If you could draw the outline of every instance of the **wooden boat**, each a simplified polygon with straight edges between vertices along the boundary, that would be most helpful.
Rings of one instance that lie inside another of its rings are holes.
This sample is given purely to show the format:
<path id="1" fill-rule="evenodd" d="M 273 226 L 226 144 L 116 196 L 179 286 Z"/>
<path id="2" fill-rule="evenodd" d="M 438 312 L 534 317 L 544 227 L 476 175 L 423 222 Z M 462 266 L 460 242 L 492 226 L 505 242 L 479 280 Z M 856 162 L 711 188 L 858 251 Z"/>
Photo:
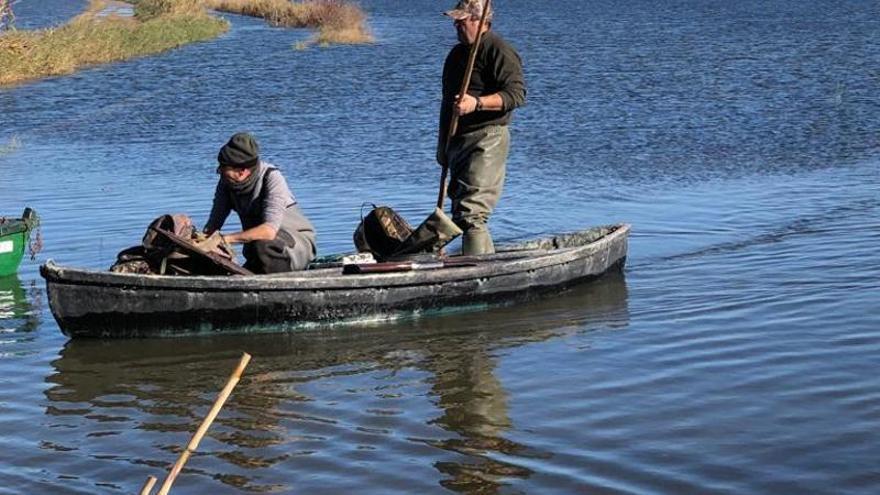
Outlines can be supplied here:
<path id="1" fill-rule="evenodd" d="M 391 272 L 345 274 L 340 262 L 317 263 L 305 271 L 272 275 L 228 276 L 176 276 L 125 274 L 63 267 L 50 260 L 41 267 L 41 274 L 46 280 L 50 308 L 63 333 L 71 337 L 137 337 L 168 336 L 198 333 L 239 333 L 253 331 L 284 331 L 321 323 L 359 321 L 425 313 L 469 306 L 518 301 L 594 279 L 611 270 L 622 270 L 626 259 L 629 224 L 617 224 L 503 246 L 495 254 L 469 257 L 453 256 L 441 262 L 395 266 Z"/>
<path id="2" fill-rule="evenodd" d="M 38 224 L 38 218 L 35 212 L 29 208 L 25 208 L 21 218 L 0 217 L 0 277 L 16 274 L 30 237 L 30 233 Z"/>

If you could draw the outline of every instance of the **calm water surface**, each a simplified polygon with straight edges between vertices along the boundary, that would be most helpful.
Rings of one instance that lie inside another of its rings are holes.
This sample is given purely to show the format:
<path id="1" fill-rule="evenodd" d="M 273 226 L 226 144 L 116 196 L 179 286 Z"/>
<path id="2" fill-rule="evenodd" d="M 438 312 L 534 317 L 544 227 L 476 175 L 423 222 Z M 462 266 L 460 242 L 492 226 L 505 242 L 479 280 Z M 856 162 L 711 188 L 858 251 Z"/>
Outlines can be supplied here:
<path id="1" fill-rule="evenodd" d="M 433 207 L 439 172 L 433 161 L 440 67 L 455 34 L 435 1 L 364 0 L 378 44 L 297 51 L 292 47 L 311 33 L 269 28 L 260 20 L 229 16 L 233 29 L 218 40 L 0 92 L 0 212 L 12 216 L 28 205 L 41 213 L 44 250 L 14 277 L 0 280 L 0 493 L 134 493 L 148 475 L 162 475 L 200 422 L 243 349 L 255 355 L 245 377 L 175 486 L 175 493 L 825 493 L 880 493 L 880 380 L 880 55 L 880 10 L 874 1 L 694 1 L 631 2 L 498 0 L 496 27 L 524 56 L 530 103 L 516 115 L 506 191 L 492 225 L 497 238 L 505 240 L 620 221 L 634 224 L 627 272 L 543 301 L 473 313 L 259 336 L 118 342 L 67 341 L 49 313 L 38 264 L 47 260 L 104 270 L 119 250 L 137 243 L 150 219 L 165 212 L 186 212 L 203 225 L 210 205 L 216 149 L 236 130 L 256 132 L 267 158 L 283 168 L 307 214 L 315 221 L 322 254 L 349 250 L 362 201 L 390 204 L 418 223 Z M 19 27 L 53 26 L 74 14 L 83 3 L 24 0 L 18 4 Z"/>

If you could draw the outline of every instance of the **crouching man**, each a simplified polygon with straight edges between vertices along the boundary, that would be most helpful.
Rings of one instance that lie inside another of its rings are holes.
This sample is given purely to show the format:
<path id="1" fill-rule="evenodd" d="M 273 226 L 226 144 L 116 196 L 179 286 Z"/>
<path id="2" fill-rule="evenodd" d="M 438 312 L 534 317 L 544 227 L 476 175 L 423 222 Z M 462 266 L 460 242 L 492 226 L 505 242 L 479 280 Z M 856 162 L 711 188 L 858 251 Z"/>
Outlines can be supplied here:
<path id="1" fill-rule="evenodd" d="M 260 159 L 258 142 L 249 133 L 236 133 L 219 151 L 217 172 L 220 176 L 215 192 L 212 209 L 204 232 L 209 235 L 222 228 L 231 210 L 238 214 L 242 227 L 241 231 L 221 235 L 227 243 L 244 243 L 243 252 L 246 259 L 245 268 L 255 273 L 264 274 L 303 270 L 316 255 L 315 229 L 300 209 L 280 170 Z"/>

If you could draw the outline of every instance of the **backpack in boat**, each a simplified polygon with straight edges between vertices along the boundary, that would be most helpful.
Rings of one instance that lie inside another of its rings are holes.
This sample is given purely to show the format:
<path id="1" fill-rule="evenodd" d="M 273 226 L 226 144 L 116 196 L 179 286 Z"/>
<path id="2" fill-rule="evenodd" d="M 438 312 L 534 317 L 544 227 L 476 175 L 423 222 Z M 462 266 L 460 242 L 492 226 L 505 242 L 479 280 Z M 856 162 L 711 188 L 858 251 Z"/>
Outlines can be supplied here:
<path id="1" fill-rule="evenodd" d="M 198 232 L 187 215 L 181 214 L 165 214 L 150 222 L 140 245 L 128 248 L 118 253 L 116 263 L 109 269 L 114 273 L 125 273 L 175 275 L 227 275 L 233 272 L 207 257 L 196 254 L 192 249 L 185 249 L 167 236 L 165 232 L 185 241 L 214 257 L 220 257 L 225 260 L 224 264 L 234 264 L 235 254 L 228 245 L 223 242 L 218 232 L 208 236 Z"/>
<path id="2" fill-rule="evenodd" d="M 377 206 L 373 204 L 373 208 L 366 216 L 362 215 L 361 220 L 354 233 L 353 239 L 358 252 L 370 252 L 378 260 L 386 259 L 398 251 L 405 241 L 412 234 L 412 229 L 405 219 L 388 206 Z"/>
<path id="3" fill-rule="evenodd" d="M 438 207 L 423 223 L 413 230 L 405 219 L 389 207 L 373 205 L 373 209 L 367 216 L 363 217 L 354 234 L 354 243 L 359 252 L 370 252 L 378 260 L 386 260 L 390 258 L 398 258 L 425 253 L 437 253 L 447 244 L 461 234 L 462 230 Z"/>

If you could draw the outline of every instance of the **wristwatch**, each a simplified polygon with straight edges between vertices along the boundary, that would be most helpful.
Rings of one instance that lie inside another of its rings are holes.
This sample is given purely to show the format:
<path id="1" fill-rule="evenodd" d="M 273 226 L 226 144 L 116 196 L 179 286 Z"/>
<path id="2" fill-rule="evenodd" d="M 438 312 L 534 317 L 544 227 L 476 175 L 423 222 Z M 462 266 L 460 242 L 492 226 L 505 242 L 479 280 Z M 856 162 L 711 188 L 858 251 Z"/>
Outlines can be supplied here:
<path id="1" fill-rule="evenodd" d="M 476 102 L 475 111 L 482 111 L 483 105 L 480 97 L 476 97 Z"/>

